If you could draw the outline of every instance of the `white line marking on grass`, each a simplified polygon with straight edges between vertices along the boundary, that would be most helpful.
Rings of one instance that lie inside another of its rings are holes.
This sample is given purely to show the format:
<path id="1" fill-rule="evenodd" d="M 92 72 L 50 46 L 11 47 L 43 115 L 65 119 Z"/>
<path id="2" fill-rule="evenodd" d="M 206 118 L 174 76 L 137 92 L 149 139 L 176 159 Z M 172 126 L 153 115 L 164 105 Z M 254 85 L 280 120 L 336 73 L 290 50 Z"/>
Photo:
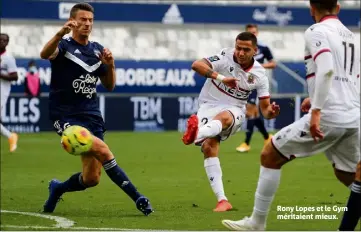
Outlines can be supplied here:
<path id="1" fill-rule="evenodd" d="M 35 213 L 27 212 L 13 211 L 5 210 L 1 210 L 1 213 L 8 213 L 24 215 L 32 216 L 37 217 L 44 218 L 48 219 L 53 220 L 57 223 L 54 227 L 59 228 L 68 228 L 73 226 L 75 222 L 66 218 L 61 217 L 57 216 L 53 216 L 44 214 Z"/>
<path id="2" fill-rule="evenodd" d="M 17 225 L 2 225 L 1 223 L 1 228 L 7 228 L 28 229 L 60 229 L 62 228 L 72 230 L 77 230 L 110 231 L 171 231 L 173 230 L 141 229 L 137 229 L 115 228 L 102 228 L 80 227 L 74 227 L 72 226 L 76 223 L 75 222 L 66 218 L 57 216 L 53 216 L 44 214 L 27 212 L 13 211 L 5 210 L 1 210 L 1 213 L 8 213 L 24 215 L 37 217 L 44 218 L 52 220 L 54 220 L 57 224 L 53 226 L 45 226 L 31 225 L 33 226 L 27 225 L 23 226 Z"/>

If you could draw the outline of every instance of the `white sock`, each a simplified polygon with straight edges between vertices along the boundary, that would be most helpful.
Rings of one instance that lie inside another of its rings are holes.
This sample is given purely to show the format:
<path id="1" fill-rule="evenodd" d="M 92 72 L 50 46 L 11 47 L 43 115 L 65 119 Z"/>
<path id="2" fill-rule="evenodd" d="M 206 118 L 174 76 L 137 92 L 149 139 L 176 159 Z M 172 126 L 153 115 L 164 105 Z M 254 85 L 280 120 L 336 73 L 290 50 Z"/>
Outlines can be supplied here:
<path id="1" fill-rule="evenodd" d="M 213 120 L 208 123 L 204 125 L 199 128 L 198 133 L 196 140 L 202 140 L 206 138 L 209 138 L 217 136 L 222 130 L 222 125 L 221 121 L 217 120 Z"/>
<path id="2" fill-rule="evenodd" d="M 257 189 L 255 195 L 255 201 L 253 211 L 251 218 L 252 222 L 258 225 L 266 225 L 266 221 L 270 206 L 272 202 L 280 181 L 281 169 L 272 169 L 261 166 L 260 170 L 260 174 Z"/>
<path id="3" fill-rule="evenodd" d="M 7 129 L 1 124 L 0 123 L 1 129 L 1 135 L 3 135 L 7 137 L 8 138 L 10 138 L 11 134 L 11 132 Z"/>
<path id="4" fill-rule="evenodd" d="M 217 198 L 218 202 L 222 200 L 228 200 L 225 195 L 223 185 L 222 176 L 222 172 L 219 159 L 218 157 L 209 157 L 211 158 L 206 158 L 204 161 L 204 165 L 208 179 L 210 183 L 212 189 Z"/>

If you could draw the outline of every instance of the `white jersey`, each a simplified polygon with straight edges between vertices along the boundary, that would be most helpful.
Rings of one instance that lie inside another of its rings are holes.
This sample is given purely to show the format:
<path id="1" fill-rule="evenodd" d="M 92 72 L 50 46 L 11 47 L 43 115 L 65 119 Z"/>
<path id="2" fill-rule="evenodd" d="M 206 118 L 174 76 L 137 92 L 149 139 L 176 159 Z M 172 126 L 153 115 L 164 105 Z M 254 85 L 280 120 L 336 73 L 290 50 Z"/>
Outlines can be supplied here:
<path id="1" fill-rule="evenodd" d="M 334 71 L 331 88 L 321 113 L 321 122 L 330 126 L 345 128 L 358 128 L 360 117 L 360 85 L 359 81 L 360 69 L 360 54 L 359 41 L 356 40 L 355 35 L 340 22 L 336 16 L 326 16 L 324 19 L 308 28 L 305 33 L 306 46 L 305 51 L 305 60 L 307 72 L 307 79 L 309 95 L 312 101 L 315 91 L 315 74 L 317 70 L 315 62 L 317 56 L 324 52 L 331 52 L 334 64 Z"/>
<path id="2" fill-rule="evenodd" d="M 227 77 L 233 77 L 238 79 L 238 89 L 233 89 L 228 87 L 220 81 L 211 78 L 207 78 L 201 91 L 199 98 L 200 105 L 204 104 L 229 105 L 235 106 L 243 108 L 246 106 L 248 98 L 252 90 L 257 90 L 258 96 L 261 99 L 270 97 L 269 90 L 269 81 L 265 73 L 265 69 L 256 61 L 254 61 L 254 65 L 247 70 L 243 70 L 239 64 L 234 61 L 234 48 L 226 48 L 219 52 L 221 53 L 205 59 L 212 65 L 213 70 Z"/>
<path id="3" fill-rule="evenodd" d="M 6 75 L 17 72 L 17 68 L 15 60 L 13 56 L 6 51 L 5 52 L 1 54 L 1 74 Z M 4 100 L 5 102 L 8 97 L 10 93 L 11 89 L 11 81 L 3 80 L 5 79 L 0 79 L 0 83 L 1 99 L 2 103 Z"/>

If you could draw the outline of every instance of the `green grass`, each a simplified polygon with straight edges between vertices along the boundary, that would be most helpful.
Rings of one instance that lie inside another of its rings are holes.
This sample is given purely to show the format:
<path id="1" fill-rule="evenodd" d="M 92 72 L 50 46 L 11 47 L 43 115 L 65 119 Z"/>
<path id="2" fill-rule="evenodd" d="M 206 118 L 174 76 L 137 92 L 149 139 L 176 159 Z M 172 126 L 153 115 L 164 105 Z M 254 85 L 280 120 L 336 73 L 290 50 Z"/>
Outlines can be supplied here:
<path id="1" fill-rule="evenodd" d="M 254 195 L 259 173 L 259 155 L 263 142 L 259 134 L 255 134 L 252 143 L 252 151 L 246 154 L 236 153 L 235 148 L 242 136 L 238 134 L 222 144 L 220 156 L 226 193 L 235 210 L 224 213 L 211 212 L 217 203 L 208 183 L 203 166 L 203 157 L 198 146 L 183 146 L 178 132 L 156 133 L 109 133 L 106 137 L 106 141 L 116 156 L 118 164 L 123 168 L 140 191 L 150 198 L 156 212 L 148 217 L 143 216 L 135 208 L 134 204 L 103 172 L 101 182 L 98 186 L 85 191 L 65 194 L 53 215 L 67 218 L 76 222 L 75 226 L 94 227 L 142 229 L 189 230 L 225 230 L 220 221 L 224 219 L 239 219 L 249 215 L 252 211 Z M 81 170 L 80 158 L 66 154 L 60 146 L 60 138 L 54 133 L 20 134 L 19 147 L 15 154 L 9 154 L 7 141 L 2 138 L 1 145 L 1 209 L 39 213 L 48 194 L 47 189 L 48 181 L 55 177 L 64 181 L 71 175 Z M 297 159 L 284 167 L 280 186 L 271 208 L 267 230 L 337 230 L 342 214 L 330 211 L 324 214 L 337 214 L 338 220 L 277 220 L 277 206 L 344 206 L 350 191 L 334 178 L 332 166 L 322 154 L 308 159 Z M 32 225 L 45 226 L 54 225 L 53 221 L 43 218 L 1 213 L 1 225 Z"/>

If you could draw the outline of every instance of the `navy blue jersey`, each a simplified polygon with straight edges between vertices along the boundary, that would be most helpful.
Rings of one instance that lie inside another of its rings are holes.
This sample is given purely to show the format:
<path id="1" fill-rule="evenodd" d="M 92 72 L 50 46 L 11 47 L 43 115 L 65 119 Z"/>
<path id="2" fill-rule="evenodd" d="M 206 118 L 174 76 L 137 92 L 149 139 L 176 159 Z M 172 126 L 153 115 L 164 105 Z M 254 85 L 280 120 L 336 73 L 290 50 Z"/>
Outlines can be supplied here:
<path id="1" fill-rule="evenodd" d="M 106 66 L 100 61 L 99 56 L 103 49 L 103 46 L 96 42 L 90 42 L 85 46 L 78 43 L 71 38 L 61 39 L 58 45 L 59 52 L 55 59 L 51 60 L 51 70 L 52 68 L 49 101 L 49 107 L 50 119 L 56 120 L 62 117 L 70 115 L 87 114 L 101 116 L 96 91 L 96 84 L 101 76 L 106 76 Z"/>
<path id="2" fill-rule="evenodd" d="M 268 46 L 265 45 L 261 43 L 258 43 L 257 46 L 258 46 L 258 50 L 255 56 L 254 57 L 258 62 L 262 64 L 265 63 L 265 60 L 269 61 L 273 60 L 273 56 Z"/>

